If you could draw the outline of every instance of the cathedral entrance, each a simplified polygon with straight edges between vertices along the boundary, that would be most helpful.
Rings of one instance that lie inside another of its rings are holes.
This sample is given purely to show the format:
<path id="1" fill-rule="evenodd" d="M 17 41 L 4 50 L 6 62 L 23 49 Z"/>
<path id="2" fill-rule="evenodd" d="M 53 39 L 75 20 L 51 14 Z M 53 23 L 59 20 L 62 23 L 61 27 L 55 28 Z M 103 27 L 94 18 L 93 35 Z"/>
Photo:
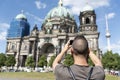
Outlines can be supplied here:
<path id="1" fill-rule="evenodd" d="M 41 48 L 41 55 L 46 55 L 47 59 L 47 61 L 49 61 L 51 56 L 53 56 L 55 52 L 55 48 L 53 44 L 49 43 L 45 43 Z"/>
<path id="2" fill-rule="evenodd" d="M 26 58 L 27 60 L 27 55 L 20 55 L 19 57 L 20 59 L 20 63 L 19 63 L 21 67 L 24 67 L 25 66 Z"/>

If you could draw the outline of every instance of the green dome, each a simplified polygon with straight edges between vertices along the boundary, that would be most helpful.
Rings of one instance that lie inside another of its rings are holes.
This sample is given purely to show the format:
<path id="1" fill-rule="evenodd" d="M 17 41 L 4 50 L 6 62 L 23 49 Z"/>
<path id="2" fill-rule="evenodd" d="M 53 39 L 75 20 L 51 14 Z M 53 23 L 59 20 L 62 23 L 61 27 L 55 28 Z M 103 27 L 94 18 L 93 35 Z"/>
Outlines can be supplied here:
<path id="1" fill-rule="evenodd" d="M 22 13 L 20 15 L 19 13 L 16 17 L 16 19 L 27 19 L 25 15 Z"/>
<path id="2" fill-rule="evenodd" d="M 93 11 L 94 10 L 91 6 L 87 4 L 83 9 L 82 12 L 87 11 Z"/>
<path id="3" fill-rule="evenodd" d="M 59 2 L 59 5 L 51 10 L 49 12 L 45 18 L 45 20 L 46 20 L 53 17 L 68 17 L 69 15 L 69 18 L 74 19 L 74 17 L 71 13 L 69 9 L 65 8 L 62 3 L 63 2 Z M 61 1 L 62 0 L 60 0 L 60 1 Z"/>

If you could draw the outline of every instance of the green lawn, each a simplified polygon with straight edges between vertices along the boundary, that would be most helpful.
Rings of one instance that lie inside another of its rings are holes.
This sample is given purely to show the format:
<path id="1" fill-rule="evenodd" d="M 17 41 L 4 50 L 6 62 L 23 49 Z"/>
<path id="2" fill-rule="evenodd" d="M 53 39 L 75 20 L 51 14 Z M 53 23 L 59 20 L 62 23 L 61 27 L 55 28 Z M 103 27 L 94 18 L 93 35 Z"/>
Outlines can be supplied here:
<path id="1" fill-rule="evenodd" d="M 55 80 L 54 74 L 52 72 L 50 73 L 43 73 L 33 72 L 29 73 L 25 72 L 3 72 L 5 73 L 0 73 L 0 77 L 5 78 L 28 78 L 40 80 L 42 79 L 47 80 Z M 110 75 L 106 75 L 106 79 L 104 80 L 120 80 L 120 77 L 118 77 Z"/>
<path id="2" fill-rule="evenodd" d="M 115 76 L 111 75 L 106 75 L 106 79 L 104 80 L 120 80 L 120 77 Z"/>
<path id="3" fill-rule="evenodd" d="M 29 78 L 34 80 L 35 79 L 40 80 L 44 79 L 45 80 L 54 80 L 55 78 L 54 79 L 54 75 L 51 71 L 51 73 L 44 73 L 32 72 L 28 73 L 30 72 L 3 72 L 5 73 L 0 73 L 0 77 L 5 78 Z"/>

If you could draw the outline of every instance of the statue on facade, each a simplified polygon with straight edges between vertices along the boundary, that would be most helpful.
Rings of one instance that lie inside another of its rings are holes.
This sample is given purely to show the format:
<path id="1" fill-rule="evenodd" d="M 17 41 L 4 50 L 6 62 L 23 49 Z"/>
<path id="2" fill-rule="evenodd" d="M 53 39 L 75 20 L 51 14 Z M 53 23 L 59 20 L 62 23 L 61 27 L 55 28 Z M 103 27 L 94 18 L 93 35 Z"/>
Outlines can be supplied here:
<path id="1" fill-rule="evenodd" d="M 35 23 L 35 27 L 34 25 L 32 32 L 31 33 L 32 36 L 36 36 L 38 31 L 39 31 L 37 25 Z"/>
<path id="2" fill-rule="evenodd" d="M 47 34 L 50 34 L 51 32 L 50 28 L 47 29 Z"/>

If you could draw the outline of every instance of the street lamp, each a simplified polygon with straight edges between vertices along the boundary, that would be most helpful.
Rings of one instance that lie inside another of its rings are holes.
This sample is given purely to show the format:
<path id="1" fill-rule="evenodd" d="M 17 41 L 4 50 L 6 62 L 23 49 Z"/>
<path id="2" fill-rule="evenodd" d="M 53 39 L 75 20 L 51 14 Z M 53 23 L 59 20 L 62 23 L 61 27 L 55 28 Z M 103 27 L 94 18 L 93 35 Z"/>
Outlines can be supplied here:
<path id="1" fill-rule="evenodd" d="M 56 46 L 56 57 L 59 53 L 59 50 L 60 46 Z"/>
<path id="2" fill-rule="evenodd" d="M 41 47 L 38 47 L 37 58 L 36 63 L 36 67 L 38 67 L 39 55 L 40 57 L 41 51 Z"/>

